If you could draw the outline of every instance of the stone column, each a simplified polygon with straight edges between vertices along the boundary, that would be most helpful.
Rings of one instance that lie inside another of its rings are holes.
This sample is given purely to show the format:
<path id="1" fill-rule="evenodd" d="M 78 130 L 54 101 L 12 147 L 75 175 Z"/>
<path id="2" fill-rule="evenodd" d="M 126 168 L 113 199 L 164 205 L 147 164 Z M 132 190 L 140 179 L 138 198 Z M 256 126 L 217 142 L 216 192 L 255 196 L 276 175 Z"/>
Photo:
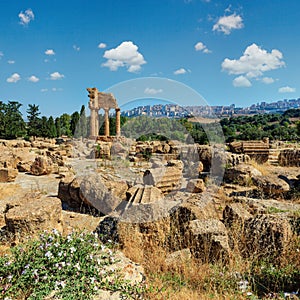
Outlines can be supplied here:
<path id="1" fill-rule="evenodd" d="M 90 135 L 91 137 L 95 137 L 96 136 L 95 125 L 95 110 L 92 108 L 90 108 Z"/>
<path id="2" fill-rule="evenodd" d="M 120 108 L 116 108 L 116 136 L 120 136 L 121 132 L 120 123 Z"/>
<path id="3" fill-rule="evenodd" d="M 99 110 L 95 110 L 95 136 L 98 136 L 99 134 L 99 113 L 98 115 Z"/>
<path id="4" fill-rule="evenodd" d="M 109 136 L 110 135 L 109 132 L 110 132 L 109 125 L 109 109 L 105 109 L 105 114 L 104 119 L 105 117 L 104 124 L 104 134 L 105 136 Z"/>

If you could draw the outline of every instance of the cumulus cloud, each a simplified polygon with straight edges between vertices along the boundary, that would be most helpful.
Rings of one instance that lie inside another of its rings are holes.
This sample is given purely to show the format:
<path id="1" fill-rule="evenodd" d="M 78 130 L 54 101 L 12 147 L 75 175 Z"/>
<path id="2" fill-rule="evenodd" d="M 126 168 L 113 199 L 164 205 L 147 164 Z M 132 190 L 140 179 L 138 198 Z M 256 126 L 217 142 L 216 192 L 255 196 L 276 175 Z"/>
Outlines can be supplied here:
<path id="1" fill-rule="evenodd" d="M 233 81 L 233 86 L 238 87 L 251 87 L 252 85 L 250 81 L 244 76 L 243 75 L 236 77 Z"/>
<path id="2" fill-rule="evenodd" d="M 46 88 L 44 88 L 39 91 L 43 92 L 47 92 L 49 90 Z"/>
<path id="3" fill-rule="evenodd" d="M 53 49 L 47 49 L 45 52 L 45 54 L 51 56 L 55 55 L 55 53 Z"/>
<path id="4" fill-rule="evenodd" d="M 183 69 L 185 68 L 181 68 L 174 71 L 174 73 L 175 75 L 179 75 L 187 73 L 187 70 Z"/>
<path id="5" fill-rule="evenodd" d="M 13 60 L 8 60 L 7 63 L 10 64 L 15 64 L 15 61 Z"/>
<path id="6" fill-rule="evenodd" d="M 278 89 L 278 92 L 281 93 L 291 93 L 296 92 L 296 89 L 288 86 L 284 86 L 286 87 L 282 87 Z"/>
<path id="7" fill-rule="evenodd" d="M 264 74 L 264 72 L 277 69 L 281 67 L 285 66 L 282 53 L 276 49 L 271 50 L 271 52 L 268 52 L 260 47 L 254 43 L 247 47 L 242 56 L 238 59 L 233 59 L 225 58 L 222 64 L 222 70 L 228 72 L 228 74 L 242 75 L 248 79 L 254 78 L 258 78 Z M 261 80 L 265 83 L 272 83 L 272 78 L 265 77 Z"/>
<path id="8" fill-rule="evenodd" d="M 64 75 L 59 73 L 60 72 L 55 72 L 51 74 L 50 75 L 50 79 L 53 80 L 57 80 L 61 79 L 65 77 Z"/>
<path id="9" fill-rule="evenodd" d="M 35 83 L 39 81 L 39 78 L 33 75 L 29 77 L 28 80 L 29 81 Z"/>
<path id="10" fill-rule="evenodd" d="M 18 82 L 21 78 L 21 76 L 17 73 L 12 74 L 9 78 L 8 77 L 6 81 L 9 83 L 14 83 Z"/>
<path id="11" fill-rule="evenodd" d="M 162 89 L 158 89 L 152 88 L 147 87 L 144 91 L 145 94 L 154 95 L 160 93 L 164 92 L 163 91 Z"/>
<path id="12" fill-rule="evenodd" d="M 244 28 L 243 20 L 241 16 L 235 13 L 230 15 L 220 17 L 213 27 L 213 31 L 217 31 L 222 32 L 226 35 L 228 35 L 230 34 L 232 30 Z"/>
<path id="13" fill-rule="evenodd" d="M 204 43 L 200 42 L 196 43 L 194 47 L 196 51 L 203 51 L 201 52 L 208 54 L 206 53 L 211 53 L 211 52 Z"/>
<path id="14" fill-rule="evenodd" d="M 264 79 L 263 77 L 261 81 L 266 84 L 271 84 L 275 82 L 275 80 L 273 78 L 269 77 L 264 77 Z"/>
<path id="15" fill-rule="evenodd" d="M 107 47 L 107 45 L 105 43 L 101 42 L 100 44 L 99 42 L 98 48 L 103 49 Z"/>
<path id="16" fill-rule="evenodd" d="M 138 52 L 138 47 L 131 41 L 125 41 L 115 48 L 108 50 L 106 50 L 103 56 L 107 61 L 101 65 L 107 67 L 112 71 L 117 71 L 119 67 L 126 67 L 128 72 L 138 72 L 141 68 L 142 65 L 146 63 L 142 54 Z"/>
<path id="17" fill-rule="evenodd" d="M 31 9 L 27 9 L 25 12 L 21 11 L 18 16 L 20 20 L 20 24 L 24 26 L 28 25 L 31 21 L 33 21 L 35 16 L 34 15 L 33 11 Z"/>

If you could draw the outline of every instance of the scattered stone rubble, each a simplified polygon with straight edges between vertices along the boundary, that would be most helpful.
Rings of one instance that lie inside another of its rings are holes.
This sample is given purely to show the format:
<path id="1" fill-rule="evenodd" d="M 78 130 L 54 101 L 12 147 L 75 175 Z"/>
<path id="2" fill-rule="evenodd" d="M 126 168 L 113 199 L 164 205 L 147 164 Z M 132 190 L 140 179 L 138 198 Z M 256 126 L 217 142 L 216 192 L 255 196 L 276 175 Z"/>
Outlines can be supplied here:
<path id="1" fill-rule="evenodd" d="M 21 171 L 40 176 L 54 173 L 61 176 L 57 198 L 43 195 L 16 200 L 0 200 L 0 223 L 4 231 L 10 234 L 14 243 L 29 235 L 33 236 L 39 231 L 50 227 L 65 232 L 85 226 L 90 230 L 97 230 L 104 240 L 110 239 L 118 242 L 125 248 L 132 240 L 138 245 L 150 240 L 166 249 L 171 257 L 182 251 L 189 257 L 196 258 L 206 262 L 213 262 L 221 260 L 225 263 L 230 260 L 233 249 L 238 249 L 243 257 L 268 254 L 282 255 L 294 233 L 299 234 L 299 218 L 300 204 L 293 203 L 292 207 L 282 206 L 285 202 L 278 200 L 292 191 L 299 191 L 300 181 L 298 174 L 280 176 L 272 171 L 266 176 L 251 164 L 249 156 L 242 153 L 221 152 L 208 146 L 199 146 L 181 145 L 175 142 L 132 142 L 119 140 L 100 142 L 82 141 L 58 145 L 53 141 L 0 141 L 0 147 L 3 154 L 0 163 L 0 181 L 10 184 Z M 123 179 L 118 173 L 119 169 L 109 166 L 91 170 L 83 175 L 75 175 L 67 163 L 71 157 L 84 162 L 96 157 L 100 157 L 97 161 L 104 162 L 116 159 L 132 161 L 127 169 L 136 170 L 140 180 Z M 216 169 L 224 169 L 224 181 L 220 189 L 224 194 L 223 198 L 217 195 L 215 183 L 208 175 L 213 162 L 217 165 Z"/>

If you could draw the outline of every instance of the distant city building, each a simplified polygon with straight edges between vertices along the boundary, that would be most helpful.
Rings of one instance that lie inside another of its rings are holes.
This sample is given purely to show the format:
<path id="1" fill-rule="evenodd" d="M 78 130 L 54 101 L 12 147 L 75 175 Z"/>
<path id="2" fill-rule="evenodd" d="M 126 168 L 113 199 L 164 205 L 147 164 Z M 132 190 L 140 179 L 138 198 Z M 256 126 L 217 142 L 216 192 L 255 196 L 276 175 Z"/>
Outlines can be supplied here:
<path id="1" fill-rule="evenodd" d="M 124 111 L 122 113 L 123 116 L 131 117 L 142 116 L 142 115 L 156 117 L 181 118 L 185 117 L 194 116 L 199 116 L 208 118 L 223 117 L 229 117 L 233 116 L 255 114 L 270 113 L 274 113 L 276 112 L 281 113 L 289 109 L 296 108 L 300 108 L 300 98 L 296 99 L 286 99 L 275 102 L 268 103 L 264 101 L 260 103 L 254 104 L 249 107 L 241 108 L 243 107 L 236 107 L 234 103 L 229 106 L 180 106 L 176 104 L 168 104 L 164 105 L 162 104 L 142 106 L 137 107 L 130 110 Z"/>

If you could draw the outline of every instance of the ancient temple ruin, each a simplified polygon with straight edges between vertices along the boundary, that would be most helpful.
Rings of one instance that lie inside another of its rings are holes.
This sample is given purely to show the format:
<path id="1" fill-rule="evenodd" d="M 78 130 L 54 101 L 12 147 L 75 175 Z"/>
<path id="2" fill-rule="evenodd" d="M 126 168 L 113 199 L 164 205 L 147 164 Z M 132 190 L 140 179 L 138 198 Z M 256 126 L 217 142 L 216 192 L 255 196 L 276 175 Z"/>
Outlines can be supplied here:
<path id="1" fill-rule="evenodd" d="M 97 88 L 87 88 L 89 95 L 90 101 L 89 99 L 90 117 L 90 137 L 93 138 L 97 137 L 99 133 L 99 119 L 98 114 L 100 109 L 104 109 L 104 136 L 110 136 L 109 111 L 111 109 L 115 109 L 116 117 L 116 136 L 120 136 L 120 109 L 115 98 L 114 98 L 113 94 L 109 93 L 99 92 Z"/>

